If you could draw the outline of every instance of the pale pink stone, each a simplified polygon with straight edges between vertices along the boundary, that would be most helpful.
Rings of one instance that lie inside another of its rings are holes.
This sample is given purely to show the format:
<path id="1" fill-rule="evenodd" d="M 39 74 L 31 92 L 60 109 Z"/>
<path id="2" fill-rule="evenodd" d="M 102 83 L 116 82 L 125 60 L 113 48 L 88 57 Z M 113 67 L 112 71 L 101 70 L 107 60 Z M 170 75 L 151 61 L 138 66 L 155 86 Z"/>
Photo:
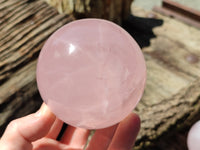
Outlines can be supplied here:
<path id="1" fill-rule="evenodd" d="M 140 99 L 144 89 L 146 77 L 146 70 L 144 58 L 138 45 L 128 33 L 116 24 L 108 21 L 97 19 L 82 19 L 84 20 L 75 21 L 64 26 L 55 32 L 46 42 L 40 54 L 37 67 L 37 81 L 39 90 L 42 97 L 45 102 L 56 116 L 68 124 L 73 126 L 91 129 L 95 129 L 104 128 L 116 124 L 126 117 L 134 108 Z"/>
<path id="2" fill-rule="evenodd" d="M 200 150 L 200 121 L 199 121 L 195 123 L 190 130 L 188 134 L 187 141 L 188 149 L 191 150 Z"/>

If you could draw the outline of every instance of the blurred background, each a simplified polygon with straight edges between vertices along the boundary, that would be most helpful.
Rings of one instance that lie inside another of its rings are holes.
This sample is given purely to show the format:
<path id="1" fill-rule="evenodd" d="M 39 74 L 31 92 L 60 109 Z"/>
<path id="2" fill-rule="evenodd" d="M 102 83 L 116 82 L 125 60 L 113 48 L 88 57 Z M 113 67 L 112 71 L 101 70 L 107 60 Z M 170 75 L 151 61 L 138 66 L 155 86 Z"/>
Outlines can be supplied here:
<path id="1" fill-rule="evenodd" d="M 161 6 L 162 4 L 162 0 L 135 0 L 133 4 L 146 10 L 152 10 L 154 6 Z M 177 2 L 183 5 L 185 5 L 192 8 L 196 9 L 200 11 L 200 1 L 198 0 L 191 0 L 193 1 L 185 0 L 174 0 L 172 1 Z"/>

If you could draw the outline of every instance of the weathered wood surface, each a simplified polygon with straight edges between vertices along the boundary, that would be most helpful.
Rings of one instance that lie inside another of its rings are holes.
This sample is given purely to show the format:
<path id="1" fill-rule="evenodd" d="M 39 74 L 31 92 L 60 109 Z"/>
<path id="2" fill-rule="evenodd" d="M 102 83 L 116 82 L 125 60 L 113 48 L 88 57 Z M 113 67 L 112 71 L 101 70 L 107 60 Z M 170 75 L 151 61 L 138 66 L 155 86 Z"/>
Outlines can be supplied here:
<path id="1" fill-rule="evenodd" d="M 182 150 L 186 149 L 182 142 L 183 147 L 170 147 L 172 141 L 168 138 L 173 136 L 177 128 L 181 129 L 189 126 L 194 121 L 199 118 L 194 116 L 200 112 L 200 41 L 200 31 L 192 27 L 190 27 L 178 21 L 157 14 L 152 15 L 134 7 L 134 14 L 141 16 L 151 17 L 154 16 L 164 20 L 163 26 L 155 28 L 154 33 L 158 36 L 151 41 L 151 46 L 144 48 L 143 49 L 147 65 L 147 83 L 144 95 L 142 100 L 135 111 L 141 116 L 142 124 L 141 130 L 137 140 L 135 149 L 140 149 L 146 147 L 148 150 L 150 145 L 157 145 L 153 149 Z M 36 110 L 41 103 L 38 93 L 35 78 L 35 73 L 37 58 L 39 52 L 44 42 L 52 32 L 64 24 L 74 19 L 73 16 L 69 16 L 58 14 L 54 9 L 50 7 L 42 1 L 13 0 L 13 1 L 0 0 L 0 129 L 1 134 L 9 121 L 17 117 L 23 116 Z"/>
<path id="2" fill-rule="evenodd" d="M 63 25 L 70 21 L 74 20 L 73 16 L 62 15 L 57 13 L 56 9 L 51 7 L 43 1 L 13 0 L 6 1 L 4 0 L 0 0 L 0 133 L 2 133 L 5 127 L 9 121 L 17 117 L 23 116 L 36 110 L 42 102 L 39 98 L 36 83 L 35 74 L 37 58 L 39 52 L 44 42 L 50 35 L 50 34 Z"/>
<path id="3" fill-rule="evenodd" d="M 136 110 L 142 119 L 142 125 L 140 135 L 138 138 L 138 149 L 142 147 L 142 145 L 148 149 L 150 145 L 154 145 L 152 149 L 181 150 L 187 150 L 186 145 L 186 136 L 188 127 L 195 121 L 200 118 L 199 114 L 200 112 L 200 48 L 199 50 L 200 42 L 200 30 L 196 29 L 176 20 L 151 12 L 145 12 L 144 10 L 133 7 L 133 14 L 142 17 L 155 17 L 164 20 L 164 25 L 154 29 L 154 32 L 157 37 L 151 40 L 151 45 L 143 49 L 145 56 L 147 67 L 147 82 L 146 87 L 142 101 L 139 104 Z M 181 132 L 181 134 L 177 133 Z"/>
<path id="4" fill-rule="evenodd" d="M 71 13 L 78 17 L 79 16 L 83 17 L 100 18 L 106 19 L 112 21 L 116 23 L 121 24 L 122 21 L 127 18 L 130 13 L 130 8 L 131 2 L 134 0 L 44 0 L 46 1 L 52 6 L 57 8 L 60 13 L 71 14 Z"/>

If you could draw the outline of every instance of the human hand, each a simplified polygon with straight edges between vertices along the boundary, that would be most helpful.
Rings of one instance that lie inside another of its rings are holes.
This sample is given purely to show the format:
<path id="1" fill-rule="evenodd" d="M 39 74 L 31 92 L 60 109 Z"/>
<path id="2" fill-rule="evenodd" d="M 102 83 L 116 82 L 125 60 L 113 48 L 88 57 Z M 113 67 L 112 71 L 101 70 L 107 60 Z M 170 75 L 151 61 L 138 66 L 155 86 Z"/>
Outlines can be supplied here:
<path id="1" fill-rule="evenodd" d="M 56 139 L 62 127 L 63 122 L 57 118 L 51 112 L 47 106 L 43 104 L 39 111 L 35 113 L 13 121 L 9 124 L 5 132 L 0 141 L 0 146 L 1 150 L 83 150 L 85 144 L 86 144 L 90 131 L 85 129 L 77 128 L 70 126 L 68 126 L 62 137 L 60 141 L 57 141 Z M 133 145 L 140 128 L 140 121 L 139 117 L 135 114 L 131 113 L 128 117 L 118 124 L 104 129 L 96 130 L 86 150 L 129 150 Z"/>

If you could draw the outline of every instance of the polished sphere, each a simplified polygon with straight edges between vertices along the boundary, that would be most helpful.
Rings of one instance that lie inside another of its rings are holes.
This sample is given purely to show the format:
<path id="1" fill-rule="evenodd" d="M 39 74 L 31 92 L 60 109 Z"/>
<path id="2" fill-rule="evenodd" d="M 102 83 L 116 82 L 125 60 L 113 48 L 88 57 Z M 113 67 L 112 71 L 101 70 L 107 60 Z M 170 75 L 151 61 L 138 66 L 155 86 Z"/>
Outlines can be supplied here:
<path id="1" fill-rule="evenodd" d="M 191 150 L 200 150 L 200 121 L 199 121 L 195 123 L 190 130 L 188 134 L 187 141 L 188 149 Z"/>
<path id="2" fill-rule="evenodd" d="M 98 129 L 107 127 L 115 124 L 121 121 L 133 110 L 140 99 L 144 89 L 146 77 L 146 68 L 143 55 L 139 47 L 133 38 L 124 30 L 119 26 L 109 21 L 98 19 L 84 19 L 72 22 L 62 27 L 52 34 L 43 47 L 40 54 L 37 66 L 37 82 L 40 93 L 44 101 L 55 115 L 66 123 L 76 127 L 80 127 L 90 129 Z"/>

